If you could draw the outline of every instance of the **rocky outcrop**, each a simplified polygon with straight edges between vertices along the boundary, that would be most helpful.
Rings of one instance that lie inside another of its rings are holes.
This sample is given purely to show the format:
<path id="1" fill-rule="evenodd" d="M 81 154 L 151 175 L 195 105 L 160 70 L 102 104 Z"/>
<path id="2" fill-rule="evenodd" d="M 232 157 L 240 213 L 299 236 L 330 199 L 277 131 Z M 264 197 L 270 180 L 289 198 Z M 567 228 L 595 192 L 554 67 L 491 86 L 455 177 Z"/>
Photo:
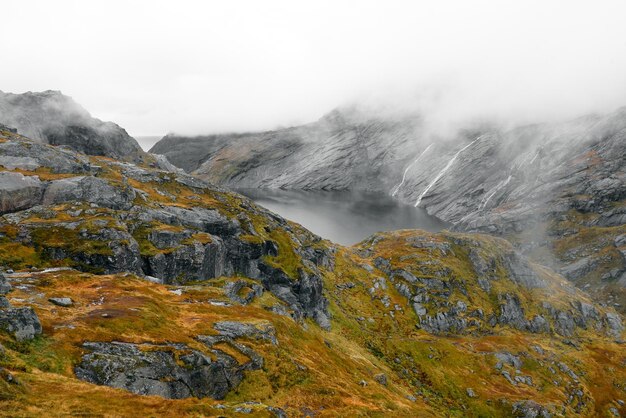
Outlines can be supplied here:
<path id="1" fill-rule="evenodd" d="M 214 360 L 210 356 L 199 351 L 190 349 L 184 345 L 135 344 L 118 342 L 88 342 L 82 346 L 91 352 L 84 355 L 80 363 L 75 369 L 76 377 L 92 383 L 123 389 L 142 395 L 155 395 L 172 399 L 180 399 L 190 397 L 222 399 L 233 386 L 231 382 L 240 382 L 243 377 L 239 364 L 229 355 L 222 353 Z"/>
<path id="2" fill-rule="evenodd" d="M 66 202 L 83 201 L 89 203 L 93 203 L 99 206 L 119 210 L 127 210 L 132 207 L 132 203 L 135 197 L 135 193 L 133 189 L 128 187 L 114 187 L 105 180 L 91 176 L 81 176 L 65 179 L 52 181 L 48 185 L 44 194 L 42 203 L 46 205 L 51 205 Z"/>
<path id="3" fill-rule="evenodd" d="M 63 145 L 85 154 L 105 156 L 123 160 L 137 160 L 144 154 L 136 140 L 129 136 L 124 129 L 111 122 L 103 122 L 91 116 L 88 112 L 69 97 L 57 91 L 46 91 L 42 92 L 29 92 L 22 94 L 0 93 L 0 121 L 14 128 L 21 134 L 30 138 L 53 145 Z"/>
<path id="4" fill-rule="evenodd" d="M 31 307 L 23 307 L 15 308 L 10 305 L 4 295 L 11 291 L 11 287 L 4 275 L 0 273 L 0 329 L 10 334 L 18 341 L 31 340 L 42 333 L 42 327 L 38 317 Z"/>
<path id="5" fill-rule="evenodd" d="M 525 401 L 514 402 L 512 411 L 514 417 L 527 418 L 551 418 L 552 415 L 547 408 L 531 400 L 523 400 Z"/>
<path id="6" fill-rule="evenodd" d="M 44 144 L 28 140 L 18 135 L 13 135 L 10 141 L 0 142 L 0 165 L 9 170 L 13 170 L 18 169 L 30 171 L 38 170 L 45 170 L 55 174 L 74 173 L 83 173 L 90 170 L 89 160 L 86 156 L 58 147 L 51 147 Z"/>
<path id="7" fill-rule="evenodd" d="M 489 334 L 501 327 L 532 333 L 556 334 L 565 337 L 575 337 L 584 330 L 600 331 L 610 338 L 621 340 L 623 331 L 620 316 L 614 312 L 604 311 L 589 302 L 570 285 L 563 280 L 549 275 L 516 251 L 506 241 L 485 236 L 457 234 L 424 235 L 408 231 L 397 231 L 384 234 L 376 234 L 358 245 L 356 251 L 374 259 L 374 264 L 386 277 L 376 277 L 368 291 L 373 300 L 379 300 L 385 310 L 391 315 L 404 306 L 396 304 L 392 310 L 390 291 L 391 287 L 406 300 L 406 305 L 416 316 L 416 327 L 437 335 Z M 462 264 L 448 264 L 441 260 L 452 259 L 464 259 Z M 555 296 L 553 287 L 558 285 L 564 293 L 559 297 Z M 391 260 L 377 254 L 394 254 Z M 411 252 L 416 248 L 422 251 L 417 255 Z M 562 300 L 569 300 L 569 306 L 563 306 Z"/>
<path id="8" fill-rule="evenodd" d="M 34 310 L 30 307 L 10 308 L 0 309 L 0 329 L 1 329 L 13 335 L 18 341 L 31 340 L 42 333 L 42 328 L 39 320 Z"/>
<path id="9" fill-rule="evenodd" d="M 165 284 L 183 284 L 225 276 L 243 275 L 257 281 L 254 292 L 259 293 L 259 288 L 273 292 L 288 308 L 296 319 L 312 318 L 325 328 L 330 326 L 319 268 L 332 268 L 332 257 L 327 250 L 312 248 L 311 243 L 321 239 L 303 231 L 295 232 L 287 221 L 254 205 L 242 197 L 237 197 L 239 208 L 232 208 L 227 199 L 234 199 L 224 191 L 183 173 L 158 170 L 150 167 L 103 160 L 100 165 L 94 165 L 77 153 L 33 142 L 18 135 L 5 142 L 0 142 L 0 153 L 8 167 L 16 167 L 27 159 L 37 162 L 31 166 L 23 165 L 20 172 L 0 170 L 0 213 L 7 213 L 0 225 L 12 225 L 16 232 L 13 239 L 22 245 L 34 247 L 42 259 L 73 266 L 82 270 L 105 274 L 128 272 L 152 277 Z M 270 260 L 286 253 L 298 267 L 289 272 Z M 43 180 L 35 174 L 43 169 L 48 173 L 56 173 Z M 283 241 L 283 249 L 271 236 L 275 230 Z M 265 224 L 260 232 L 252 221 L 253 217 Z M 209 205 L 196 202 L 212 194 Z M 58 213 L 58 205 L 65 205 L 62 213 Z M 188 198 L 178 196 L 182 189 Z M 1 147 L 9 142 L 15 145 Z"/>
<path id="10" fill-rule="evenodd" d="M 254 340 L 265 340 L 273 344 L 277 344 L 275 332 L 270 324 L 261 324 L 259 329 L 255 325 L 231 321 L 214 324 L 218 336 L 199 336 L 198 340 L 207 346 L 208 351 L 204 352 L 190 348 L 184 344 L 136 344 L 120 342 L 85 342 L 82 347 L 89 351 L 75 368 L 75 373 L 78 378 L 92 383 L 124 389 L 142 395 L 155 395 L 171 399 L 180 399 L 189 397 L 222 399 L 243 380 L 245 370 L 257 370 L 263 366 L 263 358 L 252 349 L 236 340 L 242 338 Z M 235 357 L 215 347 L 219 343 L 228 345 L 249 360 L 240 363 Z"/>

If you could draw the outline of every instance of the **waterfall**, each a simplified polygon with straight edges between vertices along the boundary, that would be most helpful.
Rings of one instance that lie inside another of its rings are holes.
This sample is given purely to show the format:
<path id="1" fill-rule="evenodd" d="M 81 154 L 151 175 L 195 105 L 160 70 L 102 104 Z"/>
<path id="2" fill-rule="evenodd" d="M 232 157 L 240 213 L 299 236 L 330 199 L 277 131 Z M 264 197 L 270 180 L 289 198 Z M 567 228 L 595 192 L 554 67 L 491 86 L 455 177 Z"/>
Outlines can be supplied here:
<path id="1" fill-rule="evenodd" d="M 394 197 L 398 192 L 404 183 L 405 181 L 408 170 L 416 164 L 422 157 L 431 147 L 433 144 L 431 143 L 412 163 L 408 165 L 404 171 L 401 182 L 392 189 L 391 196 Z"/>
<path id="2" fill-rule="evenodd" d="M 457 152 L 447 164 L 437 175 L 434 179 L 419 196 L 414 206 L 417 207 L 421 203 L 422 199 L 425 195 L 433 186 L 447 171 L 453 164 L 459 155 L 466 149 L 472 145 L 480 139 L 480 136 L 473 141 L 467 145 Z"/>
<path id="3" fill-rule="evenodd" d="M 499 182 L 487 195 L 480 204 L 479 209 L 481 209 L 485 208 L 487 204 L 494 195 L 501 189 L 507 185 L 510 181 L 512 177 L 510 174 L 507 179 Z"/>

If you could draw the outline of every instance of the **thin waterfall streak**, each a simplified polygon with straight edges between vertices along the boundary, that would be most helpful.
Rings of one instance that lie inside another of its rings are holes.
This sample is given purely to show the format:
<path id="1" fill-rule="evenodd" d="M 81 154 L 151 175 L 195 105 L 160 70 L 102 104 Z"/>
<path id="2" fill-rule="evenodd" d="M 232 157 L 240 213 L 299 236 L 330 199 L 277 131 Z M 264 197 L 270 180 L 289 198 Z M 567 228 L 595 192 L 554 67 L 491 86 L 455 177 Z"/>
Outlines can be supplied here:
<path id="1" fill-rule="evenodd" d="M 510 174 L 507 179 L 499 182 L 490 192 L 481 203 L 480 208 L 480 209 L 484 209 L 488 203 L 495 194 L 509 183 L 512 177 Z"/>
<path id="2" fill-rule="evenodd" d="M 404 183 L 405 182 L 407 173 L 422 157 L 431 147 L 433 144 L 431 143 L 410 165 L 406 167 L 403 174 L 401 182 L 392 189 L 392 193 L 391 196 L 394 197 L 398 192 Z"/>
<path id="3" fill-rule="evenodd" d="M 447 171 L 453 164 L 457 158 L 464 150 L 468 148 L 480 139 L 482 137 L 479 137 L 467 145 L 457 152 L 447 164 L 438 174 L 435 178 L 426 188 L 420 195 L 415 203 L 414 207 L 416 207 L 421 203 L 422 199 L 425 195 L 433 186 Z"/>

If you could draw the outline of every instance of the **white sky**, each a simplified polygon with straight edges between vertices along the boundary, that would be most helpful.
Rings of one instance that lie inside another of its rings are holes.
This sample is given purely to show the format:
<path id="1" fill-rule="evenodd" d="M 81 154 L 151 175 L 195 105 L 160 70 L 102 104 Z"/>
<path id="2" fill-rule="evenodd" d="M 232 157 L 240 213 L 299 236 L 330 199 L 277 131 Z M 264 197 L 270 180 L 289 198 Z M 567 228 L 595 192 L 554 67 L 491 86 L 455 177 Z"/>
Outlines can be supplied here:
<path id="1" fill-rule="evenodd" d="M 171 132 L 194 134 L 225 131 L 265 129 L 315 120 L 336 106 L 354 101 L 382 102 L 427 108 L 444 121 L 478 115 L 493 115 L 522 121 L 579 115 L 589 111 L 607 111 L 626 104 L 626 1 L 390 1 L 292 1 L 183 1 L 58 1 L 3 0 L 1 4 L 0 43 L 0 90 L 17 93 L 53 89 L 71 96 L 97 117 L 118 123 L 134 135 L 159 135 Z"/>

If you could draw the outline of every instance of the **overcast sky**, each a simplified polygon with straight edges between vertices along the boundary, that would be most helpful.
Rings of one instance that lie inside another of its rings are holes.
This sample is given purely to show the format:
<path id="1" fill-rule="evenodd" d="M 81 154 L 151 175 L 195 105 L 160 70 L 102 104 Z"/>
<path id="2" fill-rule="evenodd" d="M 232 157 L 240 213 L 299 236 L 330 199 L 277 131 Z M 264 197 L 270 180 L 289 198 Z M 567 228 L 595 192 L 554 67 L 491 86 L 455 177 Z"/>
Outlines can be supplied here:
<path id="1" fill-rule="evenodd" d="M 424 107 L 443 120 L 490 115 L 523 121 L 574 116 L 590 111 L 607 111 L 626 104 L 626 1 L 389 1 L 291 1 L 181 1 L 58 1 L 3 0 L 0 30 L 0 91 L 17 92 L 57 89 L 71 96 L 98 118 L 115 121 L 136 136 L 175 132 L 187 134 L 264 129 L 312 121 L 338 105 L 354 101 Z"/>

